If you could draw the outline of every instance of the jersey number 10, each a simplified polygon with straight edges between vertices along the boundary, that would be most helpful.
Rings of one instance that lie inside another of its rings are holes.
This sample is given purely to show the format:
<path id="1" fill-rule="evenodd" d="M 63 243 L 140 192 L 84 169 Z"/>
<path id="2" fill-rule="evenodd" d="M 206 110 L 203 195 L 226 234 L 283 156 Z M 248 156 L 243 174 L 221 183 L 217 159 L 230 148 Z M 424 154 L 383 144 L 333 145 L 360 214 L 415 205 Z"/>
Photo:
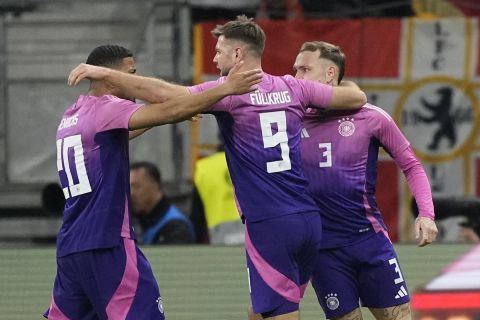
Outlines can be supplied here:
<path id="1" fill-rule="evenodd" d="M 56 141 L 57 151 L 57 167 L 59 172 L 64 171 L 68 182 L 68 186 L 62 186 L 64 194 L 66 199 L 90 192 L 92 191 L 86 169 L 83 152 L 83 147 L 80 135 L 72 135 Z M 78 179 L 78 183 L 74 183 L 71 169 L 69 161 L 68 152 L 73 148 L 74 155 L 74 164 Z"/>

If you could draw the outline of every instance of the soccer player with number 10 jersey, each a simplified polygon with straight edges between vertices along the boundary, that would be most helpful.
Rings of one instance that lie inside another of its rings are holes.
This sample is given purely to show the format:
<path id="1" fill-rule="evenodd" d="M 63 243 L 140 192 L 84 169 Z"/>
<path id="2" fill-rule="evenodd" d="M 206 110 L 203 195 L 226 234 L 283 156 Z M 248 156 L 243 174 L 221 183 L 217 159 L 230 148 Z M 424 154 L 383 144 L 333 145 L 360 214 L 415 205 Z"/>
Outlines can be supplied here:
<path id="1" fill-rule="evenodd" d="M 57 238 L 57 271 L 50 308 L 43 315 L 49 319 L 61 320 L 72 319 L 164 319 L 164 311 L 159 289 L 148 261 L 136 245 L 134 233 L 130 222 L 129 139 L 141 134 L 148 128 L 189 118 L 227 95 L 250 92 L 261 79 L 261 70 L 238 72 L 238 64 L 224 83 L 201 94 L 182 97 L 161 103 L 135 104 L 131 96 L 122 90 L 99 81 L 91 80 L 89 94 L 81 95 L 76 102 L 65 111 L 57 131 L 56 142 L 59 178 L 66 200 L 63 216 L 63 223 Z M 87 60 L 88 64 L 100 66 L 126 74 L 135 73 L 135 62 L 130 51 L 120 46 L 107 45 L 94 48 Z"/>

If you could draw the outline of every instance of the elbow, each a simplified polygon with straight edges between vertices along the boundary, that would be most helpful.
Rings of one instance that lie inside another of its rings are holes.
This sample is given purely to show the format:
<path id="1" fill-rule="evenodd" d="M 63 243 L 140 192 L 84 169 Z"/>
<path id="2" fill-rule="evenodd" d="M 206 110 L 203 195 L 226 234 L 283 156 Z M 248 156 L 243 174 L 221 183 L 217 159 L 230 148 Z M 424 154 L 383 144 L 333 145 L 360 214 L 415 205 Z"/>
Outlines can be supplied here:
<path id="1" fill-rule="evenodd" d="M 367 103 L 367 97 L 365 93 L 361 90 L 348 88 L 344 88 L 338 96 L 334 96 L 331 103 L 331 108 L 338 109 L 358 109 Z"/>
<path id="2" fill-rule="evenodd" d="M 356 108 L 360 108 L 361 107 L 367 103 L 367 98 L 366 94 L 362 91 L 359 92 L 358 100 L 358 104 L 355 105 Z"/>
<path id="3" fill-rule="evenodd" d="M 362 91 L 361 97 L 362 103 L 361 101 L 361 106 L 365 105 L 367 102 L 367 97 L 365 93 L 365 92 Z"/>
<path id="4" fill-rule="evenodd" d="M 355 95 L 355 99 L 353 100 L 352 101 L 349 107 L 351 108 L 349 109 L 358 109 L 365 105 L 367 102 L 367 98 L 366 94 L 362 91 L 357 91 L 359 92 Z"/>

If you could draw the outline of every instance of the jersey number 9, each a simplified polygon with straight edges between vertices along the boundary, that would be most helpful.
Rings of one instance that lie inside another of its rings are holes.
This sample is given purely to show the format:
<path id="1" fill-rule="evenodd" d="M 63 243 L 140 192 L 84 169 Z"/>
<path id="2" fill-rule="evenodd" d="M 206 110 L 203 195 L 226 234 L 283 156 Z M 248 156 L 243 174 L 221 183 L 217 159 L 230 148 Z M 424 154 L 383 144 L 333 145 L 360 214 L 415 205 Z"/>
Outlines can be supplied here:
<path id="1" fill-rule="evenodd" d="M 291 163 L 289 155 L 290 148 L 289 150 L 288 140 L 285 111 L 278 111 L 274 112 L 260 113 L 260 122 L 262 133 L 264 148 L 268 148 L 280 146 L 282 160 L 266 162 L 267 172 L 272 173 L 284 171 L 291 169 Z M 272 129 L 272 124 L 277 124 L 277 131 L 274 135 Z"/>

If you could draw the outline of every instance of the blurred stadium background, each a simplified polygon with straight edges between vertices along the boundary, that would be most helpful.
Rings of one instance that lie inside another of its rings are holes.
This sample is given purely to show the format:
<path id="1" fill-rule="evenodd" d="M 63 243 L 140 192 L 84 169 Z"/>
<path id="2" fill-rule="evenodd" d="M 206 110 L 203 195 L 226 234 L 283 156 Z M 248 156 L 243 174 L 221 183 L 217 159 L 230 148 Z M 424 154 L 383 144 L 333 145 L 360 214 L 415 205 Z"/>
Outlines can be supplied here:
<path id="1" fill-rule="evenodd" d="M 272 74 L 291 74 L 291 66 L 300 44 L 308 40 L 326 40 L 340 45 L 348 55 L 347 77 L 358 82 L 372 101 L 391 114 L 409 139 L 428 174 L 441 216 L 439 244 L 418 250 L 413 243 L 411 198 L 402 175 L 386 154 L 381 154 L 378 177 L 380 185 L 378 199 L 397 247 L 410 290 L 425 284 L 449 262 L 472 247 L 458 243 L 461 224 L 478 227 L 480 219 L 480 144 L 479 133 L 480 53 L 479 28 L 480 4 L 475 0 L 344 0 L 340 1 L 314 0 L 192 0 L 188 1 L 146 0 L 0 0 L 0 319 L 35 319 L 48 303 L 55 269 L 53 240 L 60 223 L 58 208 L 51 201 L 46 187 L 57 180 L 54 140 L 55 132 L 63 110 L 87 89 L 86 82 L 73 89 L 65 85 L 68 72 L 80 62 L 84 62 L 89 52 L 98 45 L 112 43 L 130 48 L 135 54 L 139 74 L 158 77 L 186 85 L 213 78 L 218 74 L 212 63 L 214 42 L 208 31 L 217 23 L 243 13 L 256 18 L 268 35 L 263 69 Z M 248 300 L 243 251 L 240 247 L 179 247 L 145 248 L 160 283 L 170 319 L 244 319 L 244 307 Z M 212 118 L 206 117 L 199 123 L 182 123 L 154 129 L 131 143 L 131 160 L 150 160 L 159 166 L 166 181 L 167 192 L 185 212 L 189 212 L 193 163 L 200 157 L 212 152 L 218 144 L 216 126 Z M 432 116 L 421 101 L 439 105 L 437 109 L 453 122 L 456 138 L 452 144 L 445 135 L 435 146 L 435 137 L 442 129 L 442 122 L 426 123 L 421 117 Z M 319 309 L 310 291 L 301 309 L 306 319 L 319 319 Z M 441 89 L 450 92 L 451 100 L 442 104 Z"/>

